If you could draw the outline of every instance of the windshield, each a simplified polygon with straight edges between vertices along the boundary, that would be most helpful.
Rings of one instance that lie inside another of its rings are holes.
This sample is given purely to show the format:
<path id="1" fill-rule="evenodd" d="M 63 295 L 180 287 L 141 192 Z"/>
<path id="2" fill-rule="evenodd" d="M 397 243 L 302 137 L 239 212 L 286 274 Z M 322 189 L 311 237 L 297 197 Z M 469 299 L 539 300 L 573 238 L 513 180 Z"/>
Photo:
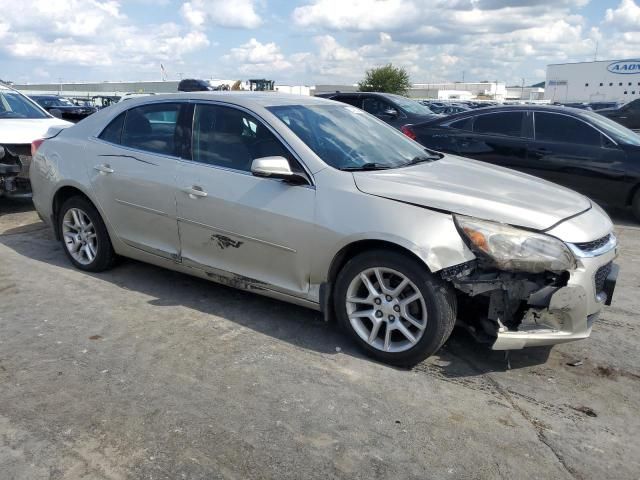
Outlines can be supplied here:
<path id="1" fill-rule="evenodd" d="M 266 107 L 283 122 L 313 151 L 326 163 L 338 169 L 357 169 L 392 168 L 411 164 L 422 160 L 427 161 L 439 158 L 403 134 L 360 109 L 346 105 L 287 105 Z"/>
<path id="2" fill-rule="evenodd" d="M 599 128 L 612 137 L 615 141 L 631 145 L 640 146 L 640 136 L 634 132 L 620 124 L 608 118 L 601 115 L 596 112 L 584 111 L 583 114 L 589 117 L 590 120 Z"/>
<path id="3" fill-rule="evenodd" d="M 48 115 L 37 107 L 28 99 L 15 91 L 0 89 L 0 119 L 7 118 L 48 118 Z"/>
<path id="4" fill-rule="evenodd" d="M 64 98 L 57 98 L 54 102 L 55 105 L 60 106 L 76 106 L 73 102 L 68 99 Z"/>
<path id="5" fill-rule="evenodd" d="M 410 113 L 424 115 L 432 114 L 435 113 L 427 107 L 415 101 L 402 96 L 393 94 L 389 94 L 388 97 L 392 100 L 401 108 L 406 111 Z"/>

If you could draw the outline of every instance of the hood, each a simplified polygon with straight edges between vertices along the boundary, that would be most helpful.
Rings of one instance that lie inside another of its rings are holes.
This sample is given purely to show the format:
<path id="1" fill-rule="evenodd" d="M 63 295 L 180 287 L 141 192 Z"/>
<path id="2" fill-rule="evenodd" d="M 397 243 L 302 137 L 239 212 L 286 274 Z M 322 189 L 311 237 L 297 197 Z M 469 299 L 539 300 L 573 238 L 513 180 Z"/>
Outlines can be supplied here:
<path id="1" fill-rule="evenodd" d="M 573 191 L 529 175 L 475 161 L 447 155 L 443 159 L 410 167 L 380 171 L 354 172 L 354 179 L 358 189 L 365 193 L 416 205 L 537 230 L 545 230 L 567 218 L 578 214 L 591 208 L 591 202 L 585 197 Z"/>
<path id="2" fill-rule="evenodd" d="M 0 144 L 31 144 L 32 141 L 44 136 L 50 127 L 68 127 L 73 125 L 72 123 L 56 118 L 20 119 L 19 118 L 2 118 L 0 121 Z"/>

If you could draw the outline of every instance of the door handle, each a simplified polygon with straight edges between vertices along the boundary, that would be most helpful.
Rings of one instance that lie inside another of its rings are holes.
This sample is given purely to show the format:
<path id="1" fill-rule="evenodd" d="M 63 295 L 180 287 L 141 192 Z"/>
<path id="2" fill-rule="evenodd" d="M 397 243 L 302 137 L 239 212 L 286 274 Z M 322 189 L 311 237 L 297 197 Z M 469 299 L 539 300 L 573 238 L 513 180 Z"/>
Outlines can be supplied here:
<path id="1" fill-rule="evenodd" d="M 190 198 L 195 199 L 199 197 L 205 197 L 209 194 L 202 189 L 202 187 L 194 185 L 183 190 Z"/>
<path id="2" fill-rule="evenodd" d="M 98 165 L 93 168 L 103 174 L 109 174 L 114 173 L 114 169 L 109 166 L 111 165 L 107 164 L 101 164 L 103 165 Z"/>

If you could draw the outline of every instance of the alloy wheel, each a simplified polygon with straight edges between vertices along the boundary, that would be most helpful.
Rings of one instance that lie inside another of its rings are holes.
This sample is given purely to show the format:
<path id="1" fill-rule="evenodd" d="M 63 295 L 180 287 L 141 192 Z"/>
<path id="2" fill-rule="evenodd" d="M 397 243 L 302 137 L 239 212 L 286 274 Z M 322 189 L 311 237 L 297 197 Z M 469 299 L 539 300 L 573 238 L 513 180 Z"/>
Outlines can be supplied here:
<path id="1" fill-rule="evenodd" d="M 83 265 L 87 265 L 91 264 L 97 255 L 98 247 L 96 230 L 88 215 L 82 210 L 78 208 L 70 208 L 65 214 L 63 218 L 62 229 L 62 233 L 66 247 L 74 260 Z"/>
<path id="2" fill-rule="evenodd" d="M 424 332 L 427 322 L 427 310 L 423 295 L 417 287 L 407 276 L 393 269 L 378 267 L 366 269 L 353 278 L 347 290 L 346 309 L 351 326 L 360 338 L 373 347 L 384 352 L 400 352 L 408 350 L 418 343 Z"/>

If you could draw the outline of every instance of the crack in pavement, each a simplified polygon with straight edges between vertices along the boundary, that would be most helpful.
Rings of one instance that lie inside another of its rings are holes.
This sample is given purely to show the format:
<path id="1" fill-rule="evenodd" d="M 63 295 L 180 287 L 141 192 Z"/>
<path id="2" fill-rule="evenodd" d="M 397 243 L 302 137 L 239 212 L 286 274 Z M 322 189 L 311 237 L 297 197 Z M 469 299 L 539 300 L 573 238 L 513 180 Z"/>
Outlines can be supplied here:
<path id="1" fill-rule="evenodd" d="M 554 456 L 566 472 L 573 478 L 577 480 L 582 480 L 582 476 L 567 464 L 562 454 L 555 449 L 544 433 L 544 426 L 526 410 L 517 404 L 515 400 L 507 389 L 503 388 L 490 374 L 481 371 L 465 358 L 459 354 L 450 350 L 450 353 L 462 361 L 473 371 L 480 375 L 484 376 L 487 380 L 502 397 L 532 426 L 539 441 L 545 445 Z"/>

